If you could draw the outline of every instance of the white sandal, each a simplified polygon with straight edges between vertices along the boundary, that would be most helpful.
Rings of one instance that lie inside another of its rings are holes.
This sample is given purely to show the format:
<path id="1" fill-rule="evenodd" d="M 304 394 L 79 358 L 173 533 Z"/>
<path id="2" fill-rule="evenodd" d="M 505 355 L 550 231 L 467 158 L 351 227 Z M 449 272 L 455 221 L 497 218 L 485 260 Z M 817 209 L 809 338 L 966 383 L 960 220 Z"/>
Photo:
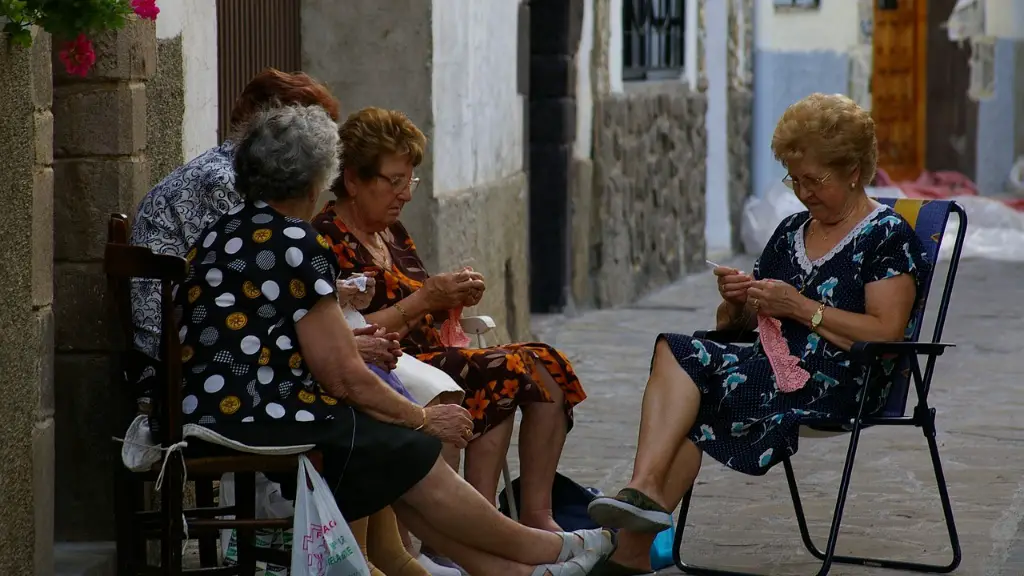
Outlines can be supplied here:
<path id="1" fill-rule="evenodd" d="M 557 533 L 562 539 L 562 547 L 556 561 L 558 563 L 563 563 L 571 559 L 588 554 L 593 554 L 600 558 L 611 554 L 614 549 L 614 544 L 611 532 L 603 529 L 588 529 L 571 532 L 563 532 Z"/>
<path id="2" fill-rule="evenodd" d="M 531 576 L 585 576 L 591 572 L 603 555 L 588 553 L 574 557 L 566 561 L 554 564 L 548 564 L 539 566 L 532 572 Z"/>

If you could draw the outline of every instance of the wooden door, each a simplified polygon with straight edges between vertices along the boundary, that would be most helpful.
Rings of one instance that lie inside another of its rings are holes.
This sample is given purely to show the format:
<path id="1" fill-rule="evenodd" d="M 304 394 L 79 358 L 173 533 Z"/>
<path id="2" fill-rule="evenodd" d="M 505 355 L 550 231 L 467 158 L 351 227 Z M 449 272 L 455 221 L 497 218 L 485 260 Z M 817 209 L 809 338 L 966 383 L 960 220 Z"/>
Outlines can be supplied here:
<path id="1" fill-rule="evenodd" d="M 899 0 L 896 10 L 881 10 L 875 2 L 874 15 L 872 92 L 872 114 L 875 121 L 879 148 L 879 165 L 895 180 L 916 179 L 925 167 L 926 145 L 927 33 L 927 0 Z"/>

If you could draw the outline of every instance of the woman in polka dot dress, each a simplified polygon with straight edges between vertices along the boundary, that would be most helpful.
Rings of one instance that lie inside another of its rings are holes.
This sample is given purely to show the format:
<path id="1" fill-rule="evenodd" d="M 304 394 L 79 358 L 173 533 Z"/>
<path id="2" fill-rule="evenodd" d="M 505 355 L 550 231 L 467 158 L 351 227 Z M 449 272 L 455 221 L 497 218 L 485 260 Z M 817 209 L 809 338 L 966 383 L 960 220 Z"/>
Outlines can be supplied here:
<path id="1" fill-rule="evenodd" d="M 182 345 L 184 422 L 202 425 L 232 440 L 251 446 L 315 445 L 323 457 L 323 476 L 348 522 L 369 516 L 393 504 L 402 521 L 422 540 L 447 553 L 472 573 L 549 576 L 584 576 L 612 547 L 609 533 L 597 530 L 558 534 L 529 528 L 504 517 L 440 458 L 441 441 L 463 447 L 472 433 L 472 421 L 466 409 L 450 403 L 422 408 L 382 382 L 363 362 L 337 299 L 335 261 L 326 240 L 309 225 L 319 196 L 338 174 L 338 127 L 320 107 L 283 107 L 262 112 L 252 122 L 235 155 L 236 187 L 245 199 L 204 232 L 187 256 L 191 266 L 186 280 L 176 291 Z M 295 489 L 295 473 L 272 477 L 289 496 Z M 220 448 L 191 442 L 188 451 L 214 451 Z"/>

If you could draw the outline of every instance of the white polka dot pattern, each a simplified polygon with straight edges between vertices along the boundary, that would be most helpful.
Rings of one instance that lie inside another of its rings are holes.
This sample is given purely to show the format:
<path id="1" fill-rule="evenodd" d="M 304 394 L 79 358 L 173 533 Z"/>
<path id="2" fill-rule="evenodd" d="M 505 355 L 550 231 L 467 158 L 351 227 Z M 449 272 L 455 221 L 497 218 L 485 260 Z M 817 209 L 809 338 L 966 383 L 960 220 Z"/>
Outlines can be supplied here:
<path id="1" fill-rule="evenodd" d="M 186 422 L 232 423 L 276 420 L 306 422 L 332 419 L 332 411 L 343 405 L 323 394 L 304 361 L 294 327 L 321 298 L 335 293 L 336 260 L 323 240 L 304 220 L 283 217 L 264 203 L 241 204 L 197 237 L 201 239 L 190 257 L 189 281 L 184 282 L 176 301 L 188 323 L 182 323 L 179 335 L 183 343 L 184 382 L 182 409 Z"/>

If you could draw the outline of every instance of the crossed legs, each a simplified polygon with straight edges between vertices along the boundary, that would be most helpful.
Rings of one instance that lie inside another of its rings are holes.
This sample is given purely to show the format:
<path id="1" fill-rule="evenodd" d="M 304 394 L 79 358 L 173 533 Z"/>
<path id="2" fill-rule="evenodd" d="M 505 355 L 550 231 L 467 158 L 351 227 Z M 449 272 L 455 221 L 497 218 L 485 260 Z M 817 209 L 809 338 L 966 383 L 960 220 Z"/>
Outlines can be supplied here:
<path id="1" fill-rule="evenodd" d="M 700 468 L 702 452 L 687 436 L 695 422 L 701 398 L 700 392 L 693 380 L 681 367 L 664 339 L 659 339 L 656 345 L 650 374 L 643 397 L 637 450 L 632 477 L 626 487 L 642 493 L 666 510 L 673 510 L 693 483 Z M 618 546 L 610 560 L 625 566 L 642 570 L 650 570 L 649 550 L 656 534 L 621 530 L 618 534 Z"/>

